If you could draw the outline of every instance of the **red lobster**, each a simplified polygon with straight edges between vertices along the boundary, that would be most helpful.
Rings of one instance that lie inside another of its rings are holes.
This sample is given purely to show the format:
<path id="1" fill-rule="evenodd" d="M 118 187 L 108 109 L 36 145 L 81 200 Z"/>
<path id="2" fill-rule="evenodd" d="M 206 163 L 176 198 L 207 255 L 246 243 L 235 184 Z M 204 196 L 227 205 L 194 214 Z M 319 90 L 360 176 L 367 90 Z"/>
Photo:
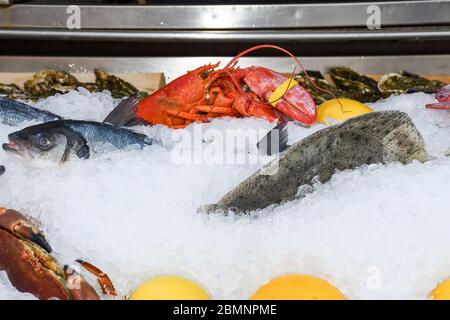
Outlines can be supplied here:
<path id="1" fill-rule="evenodd" d="M 246 50 L 234 57 L 223 69 L 217 69 L 219 63 L 200 67 L 172 81 L 157 91 L 140 101 L 134 108 L 133 119 L 126 119 L 126 121 L 117 121 L 106 118 L 106 122 L 122 125 L 136 124 L 136 119 L 140 122 L 155 124 L 163 124 L 173 128 L 182 128 L 193 122 L 208 122 L 210 118 L 226 116 L 237 117 L 246 117 L 253 116 L 279 122 L 286 116 L 307 125 L 313 124 L 316 119 L 316 106 L 313 99 L 309 93 L 293 79 L 275 71 L 266 68 L 253 66 L 245 68 L 236 67 L 240 57 L 252 51 L 263 48 L 271 48 L 279 50 L 287 54 L 293 59 L 304 69 L 300 61 L 291 53 L 285 49 L 272 45 L 261 45 Z"/>

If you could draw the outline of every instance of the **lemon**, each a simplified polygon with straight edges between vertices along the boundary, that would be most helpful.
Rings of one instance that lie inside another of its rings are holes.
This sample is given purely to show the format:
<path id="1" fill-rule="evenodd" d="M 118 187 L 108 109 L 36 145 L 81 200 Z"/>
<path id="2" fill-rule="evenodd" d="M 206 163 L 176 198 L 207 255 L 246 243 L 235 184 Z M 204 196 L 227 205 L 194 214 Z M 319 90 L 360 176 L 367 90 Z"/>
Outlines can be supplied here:
<path id="1" fill-rule="evenodd" d="M 345 300 L 345 298 L 339 290 L 328 282 L 322 279 L 313 276 L 305 275 L 286 275 L 274 279 L 261 287 L 251 298 L 251 300 Z"/>
<path id="2" fill-rule="evenodd" d="M 431 296 L 433 300 L 450 300 L 450 280 L 446 280 L 441 283 L 432 291 Z"/>
<path id="3" fill-rule="evenodd" d="M 187 279 L 176 276 L 159 276 L 147 281 L 137 288 L 131 295 L 129 299 L 132 300 L 210 300 L 208 293 L 199 285 Z"/>
<path id="4" fill-rule="evenodd" d="M 344 98 L 334 99 L 325 102 L 318 106 L 317 111 L 317 121 L 327 125 L 331 124 L 327 119 L 337 120 L 342 121 L 354 117 L 368 113 L 373 111 L 370 107 L 355 100 Z"/>

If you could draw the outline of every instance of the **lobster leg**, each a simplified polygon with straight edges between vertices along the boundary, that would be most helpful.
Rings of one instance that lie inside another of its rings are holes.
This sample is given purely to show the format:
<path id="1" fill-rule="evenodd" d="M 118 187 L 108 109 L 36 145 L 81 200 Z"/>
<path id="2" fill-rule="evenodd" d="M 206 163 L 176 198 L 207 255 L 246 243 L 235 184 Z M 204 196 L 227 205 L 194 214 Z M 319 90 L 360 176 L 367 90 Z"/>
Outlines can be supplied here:
<path id="1" fill-rule="evenodd" d="M 218 107 L 207 105 L 200 105 L 195 107 L 198 111 L 200 111 L 208 113 L 214 113 L 222 115 L 231 116 L 235 116 L 235 117 L 239 115 L 236 111 L 231 108 L 227 107 Z"/>
<path id="2" fill-rule="evenodd" d="M 280 123 L 283 121 L 283 117 L 280 112 L 279 112 L 274 108 L 270 105 L 263 102 L 252 99 L 247 99 L 244 97 L 238 97 L 235 102 L 233 106 L 239 113 L 247 117 L 252 116 L 260 118 L 264 118 L 270 122 L 276 122 Z"/>
<path id="3" fill-rule="evenodd" d="M 78 263 L 84 268 L 91 273 L 96 276 L 104 294 L 113 296 L 117 296 L 117 293 L 113 284 L 108 275 L 93 265 L 85 261 L 81 260 L 77 260 Z"/>
<path id="4" fill-rule="evenodd" d="M 431 109 L 437 109 L 450 110 L 450 102 L 437 102 L 439 103 L 428 104 L 427 103 L 426 108 Z"/>
<path id="5" fill-rule="evenodd" d="M 191 113 L 181 111 L 173 110 L 172 110 L 169 109 L 164 111 L 170 115 L 180 118 L 190 120 L 202 122 L 207 122 L 207 118 L 203 115 L 202 115 Z"/>

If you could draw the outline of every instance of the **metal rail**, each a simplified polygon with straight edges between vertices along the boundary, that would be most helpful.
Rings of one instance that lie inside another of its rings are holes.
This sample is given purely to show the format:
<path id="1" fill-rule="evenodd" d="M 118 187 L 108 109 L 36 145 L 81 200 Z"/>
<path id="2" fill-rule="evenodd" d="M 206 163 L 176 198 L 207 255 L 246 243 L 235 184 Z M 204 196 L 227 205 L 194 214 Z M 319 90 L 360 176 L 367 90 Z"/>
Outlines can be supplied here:
<path id="1" fill-rule="evenodd" d="M 423 1 L 406 1 L 351 3 L 306 4 L 268 5 L 152 5 L 142 6 L 80 5 L 81 21 L 81 29 L 116 30 L 120 29 L 135 30 L 211 30 L 268 29 L 366 27 L 368 18 L 372 13 L 369 7 L 375 5 L 380 9 L 381 27 L 401 26 L 444 25 L 450 23 L 450 0 L 425 0 Z M 67 29 L 67 20 L 72 13 L 68 13 L 66 5 L 35 5 L 17 4 L 0 8 L 0 28 L 22 28 Z"/>
<path id="2" fill-rule="evenodd" d="M 0 72 L 35 72 L 46 68 L 66 70 L 72 72 L 88 72 L 96 68 L 112 72 L 164 72 L 169 80 L 199 66 L 218 61 L 225 63 L 229 61 L 230 57 L 180 57 L 176 58 L 170 57 L 135 58 L 121 57 L 116 58 L 100 57 L 30 57 L 0 56 Z M 345 65 L 365 74 L 381 74 L 405 70 L 419 74 L 446 75 L 450 74 L 450 55 L 428 55 L 426 56 L 368 56 L 346 57 L 300 57 L 306 68 L 324 71 L 333 66 Z M 240 60 L 240 66 L 258 65 L 288 73 L 292 72 L 293 64 L 292 59 L 281 57 L 245 57 Z"/>
<path id="3" fill-rule="evenodd" d="M 251 41 L 264 42 L 293 41 L 297 42 L 314 41 L 334 41 L 387 40 L 442 40 L 450 38 L 450 28 L 446 28 L 429 30 L 397 30 L 375 31 L 272 31 L 184 31 L 174 31 L 170 32 L 164 31 L 71 31 L 45 30 L 19 30 L 21 29 L 0 30 L 0 39 L 22 39 L 59 40 L 104 41 L 132 41 L 155 42 L 170 42 L 174 43 L 181 42 L 209 42 L 213 41 L 228 42 L 240 42 Z"/>

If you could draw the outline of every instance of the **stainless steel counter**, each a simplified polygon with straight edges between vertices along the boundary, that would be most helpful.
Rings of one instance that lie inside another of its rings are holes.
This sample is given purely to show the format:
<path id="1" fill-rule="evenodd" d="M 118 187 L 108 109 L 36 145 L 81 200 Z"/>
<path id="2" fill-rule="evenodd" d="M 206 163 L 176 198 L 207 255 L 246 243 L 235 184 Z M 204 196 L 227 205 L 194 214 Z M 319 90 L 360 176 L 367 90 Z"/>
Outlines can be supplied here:
<path id="1" fill-rule="evenodd" d="M 446 24 L 450 24 L 450 0 L 425 0 L 423 1 L 402 1 L 359 3 L 298 4 L 276 5 L 151 5 L 144 6 L 94 5 L 79 5 L 81 16 L 81 29 L 86 30 L 92 29 L 113 30 L 123 29 L 132 30 L 232 30 L 323 28 L 350 27 L 366 27 L 369 15 L 367 7 L 375 5 L 380 9 L 381 25 L 385 27 L 400 26 L 416 26 Z M 35 5 L 18 4 L 0 9 L 0 28 L 6 28 L 27 29 L 31 27 L 36 28 L 67 29 L 68 5 Z"/>
<path id="2" fill-rule="evenodd" d="M 0 54 L 16 55 L 147 56 L 198 56 L 231 55 L 256 44 L 271 43 L 281 45 L 293 51 L 309 55 L 446 54 L 450 51 L 450 0 L 424 0 L 420 1 L 403 1 L 347 3 L 263 5 L 132 5 L 79 5 L 81 30 L 68 29 L 67 21 L 73 13 L 67 5 L 47 5 L 15 4 L 0 8 Z M 370 30 L 366 24 L 374 6 L 380 10 L 381 30 Z"/>

